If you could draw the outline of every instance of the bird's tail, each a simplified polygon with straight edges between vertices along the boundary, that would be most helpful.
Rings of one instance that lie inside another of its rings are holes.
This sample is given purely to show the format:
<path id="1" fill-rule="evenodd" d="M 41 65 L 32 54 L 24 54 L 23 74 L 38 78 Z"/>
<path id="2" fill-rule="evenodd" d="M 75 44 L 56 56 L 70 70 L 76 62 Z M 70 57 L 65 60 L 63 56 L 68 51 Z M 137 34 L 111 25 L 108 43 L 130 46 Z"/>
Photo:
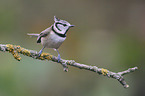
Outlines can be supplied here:
<path id="1" fill-rule="evenodd" d="M 32 33 L 28 33 L 26 34 L 32 37 L 38 37 L 40 35 L 38 34 Z"/>

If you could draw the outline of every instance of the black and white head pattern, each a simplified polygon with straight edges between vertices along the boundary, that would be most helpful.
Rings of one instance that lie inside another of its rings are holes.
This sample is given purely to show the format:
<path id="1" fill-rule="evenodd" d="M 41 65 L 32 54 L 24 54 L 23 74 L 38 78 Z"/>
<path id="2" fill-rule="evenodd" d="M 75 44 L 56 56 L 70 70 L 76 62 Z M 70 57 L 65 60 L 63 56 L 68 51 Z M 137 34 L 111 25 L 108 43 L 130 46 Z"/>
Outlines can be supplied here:
<path id="1" fill-rule="evenodd" d="M 64 20 L 62 20 L 58 18 L 57 19 L 54 15 L 54 20 L 55 22 L 53 26 L 53 31 L 54 29 L 55 33 L 59 34 L 65 37 L 67 32 L 69 29 L 69 28 L 75 26 L 73 25 L 72 25 L 68 22 Z"/>

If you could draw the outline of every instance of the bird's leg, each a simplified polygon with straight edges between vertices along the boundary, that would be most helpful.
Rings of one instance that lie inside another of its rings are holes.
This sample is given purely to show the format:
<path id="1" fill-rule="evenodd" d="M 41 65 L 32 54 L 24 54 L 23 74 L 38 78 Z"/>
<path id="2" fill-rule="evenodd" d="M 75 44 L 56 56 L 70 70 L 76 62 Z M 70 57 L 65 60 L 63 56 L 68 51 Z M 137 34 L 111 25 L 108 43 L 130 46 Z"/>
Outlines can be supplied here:
<path id="1" fill-rule="evenodd" d="M 63 67 L 65 72 L 69 71 L 68 70 L 68 68 L 66 62 L 64 63 L 61 62 L 61 63 Z M 61 58 L 60 54 L 59 53 L 58 49 L 54 49 L 57 51 L 58 55 L 58 64 L 60 62 Z"/>
<path id="2" fill-rule="evenodd" d="M 39 51 L 39 55 L 38 56 L 40 57 L 43 51 L 43 49 L 46 47 L 44 47 Z"/>
<path id="3" fill-rule="evenodd" d="M 61 57 L 57 48 L 56 50 L 58 54 L 58 62 L 60 62 Z"/>

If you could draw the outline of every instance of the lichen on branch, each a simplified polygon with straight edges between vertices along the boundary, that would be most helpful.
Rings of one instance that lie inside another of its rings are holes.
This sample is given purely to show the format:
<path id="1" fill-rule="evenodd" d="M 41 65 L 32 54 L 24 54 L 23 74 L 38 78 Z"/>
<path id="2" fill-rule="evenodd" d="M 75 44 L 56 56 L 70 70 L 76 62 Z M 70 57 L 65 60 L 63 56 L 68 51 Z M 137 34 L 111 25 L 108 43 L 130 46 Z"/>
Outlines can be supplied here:
<path id="1" fill-rule="evenodd" d="M 20 45 L 16 46 L 18 45 L 6 44 L 6 51 L 10 51 L 8 52 L 12 53 L 13 57 L 17 60 L 20 61 L 21 59 L 20 55 L 18 53 L 31 57 L 42 60 L 46 60 L 44 59 L 51 60 L 52 59 L 52 55 L 51 55 L 48 53 L 42 53 L 41 56 L 38 56 L 37 52 L 32 50 L 29 50 L 19 46 Z"/>

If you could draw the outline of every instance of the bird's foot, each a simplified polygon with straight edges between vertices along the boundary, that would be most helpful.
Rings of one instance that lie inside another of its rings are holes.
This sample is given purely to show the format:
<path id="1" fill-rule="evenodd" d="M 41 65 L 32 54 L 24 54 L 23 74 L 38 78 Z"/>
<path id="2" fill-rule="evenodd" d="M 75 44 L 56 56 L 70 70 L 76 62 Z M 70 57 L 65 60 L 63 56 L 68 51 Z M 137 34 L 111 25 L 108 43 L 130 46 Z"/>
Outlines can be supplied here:
<path id="1" fill-rule="evenodd" d="M 60 62 L 61 58 L 60 54 L 58 54 L 58 64 Z"/>
<path id="2" fill-rule="evenodd" d="M 42 53 L 42 50 L 40 50 L 38 54 L 38 57 L 40 57 Z"/>

